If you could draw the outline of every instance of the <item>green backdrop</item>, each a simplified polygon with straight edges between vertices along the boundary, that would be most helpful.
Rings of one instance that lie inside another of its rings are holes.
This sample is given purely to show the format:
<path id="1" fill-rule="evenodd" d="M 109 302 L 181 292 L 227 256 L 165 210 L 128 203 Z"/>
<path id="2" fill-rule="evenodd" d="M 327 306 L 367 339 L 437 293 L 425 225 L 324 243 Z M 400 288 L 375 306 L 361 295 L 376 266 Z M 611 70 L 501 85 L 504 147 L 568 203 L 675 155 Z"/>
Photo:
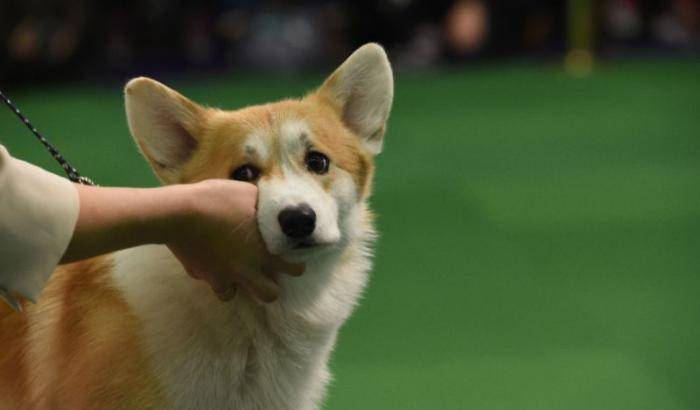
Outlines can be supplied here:
<path id="1" fill-rule="evenodd" d="M 373 202 L 381 234 L 372 282 L 358 311 L 342 331 L 332 364 L 335 379 L 328 392 L 327 409 L 698 409 L 700 401 L 700 61 L 643 61 L 600 65 L 591 78 L 571 79 L 553 65 L 486 66 L 467 70 L 397 77 L 395 103 L 384 153 L 380 155 Z M 32 120 L 64 151 L 79 169 L 102 185 L 154 186 L 155 181 L 130 140 L 122 109 L 121 84 L 98 87 L 81 85 L 11 90 L 13 95 Z M 251 77 L 173 82 L 173 86 L 200 102 L 229 109 L 298 94 L 320 81 L 321 77 Z M 13 154 L 58 172 L 57 166 L 10 113 L 0 109 L 0 138 Z"/>

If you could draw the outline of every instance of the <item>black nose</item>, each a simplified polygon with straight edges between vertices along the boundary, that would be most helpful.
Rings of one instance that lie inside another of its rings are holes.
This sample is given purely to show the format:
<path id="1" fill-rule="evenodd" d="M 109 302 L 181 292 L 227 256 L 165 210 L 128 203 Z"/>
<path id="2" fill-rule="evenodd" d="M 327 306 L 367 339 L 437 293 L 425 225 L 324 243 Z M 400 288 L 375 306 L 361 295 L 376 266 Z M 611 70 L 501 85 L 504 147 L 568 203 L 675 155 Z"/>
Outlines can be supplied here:
<path id="1" fill-rule="evenodd" d="M 315 230 L 316 215 L 312 208 L 306 204 L 302 204 L 296 207 L 289 207 L 282 210 L 278 215 L 278 221 L 283 232 L 290 238 L 303 238 L 309 236 Z"/>

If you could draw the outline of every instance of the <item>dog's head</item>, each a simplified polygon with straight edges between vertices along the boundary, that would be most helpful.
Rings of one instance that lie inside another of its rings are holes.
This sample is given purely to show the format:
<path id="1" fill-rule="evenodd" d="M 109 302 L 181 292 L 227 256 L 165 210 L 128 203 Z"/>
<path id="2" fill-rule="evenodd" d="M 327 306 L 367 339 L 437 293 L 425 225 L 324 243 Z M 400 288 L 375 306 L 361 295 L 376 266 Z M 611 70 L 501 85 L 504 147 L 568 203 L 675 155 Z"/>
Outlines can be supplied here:
<path id="1" fill-rule="evenodd" d="M 377 44 L 368 44 L 358 49 L 316 90 L 299 100 L 288 100 L 231 111 L 224 111 L 200 106 L 173 90 L 151 79 L 139 78 L 130 81 L 125 88 L 126 109 L 130 130 L 142 152 L 159 178 L 166 184 L 192 182 L 213 178 L 230 178 L 255 184 L 259 187 L 258 224 L 264 240 L 270 252 L 290 260 L 303 261 L 319 252 L 337 247 L 352 237 L 370 189 L 373 167 L 373 157 L 381 151 L 386 124 L 393 98 L 393 76 L 385 51 Z"/>

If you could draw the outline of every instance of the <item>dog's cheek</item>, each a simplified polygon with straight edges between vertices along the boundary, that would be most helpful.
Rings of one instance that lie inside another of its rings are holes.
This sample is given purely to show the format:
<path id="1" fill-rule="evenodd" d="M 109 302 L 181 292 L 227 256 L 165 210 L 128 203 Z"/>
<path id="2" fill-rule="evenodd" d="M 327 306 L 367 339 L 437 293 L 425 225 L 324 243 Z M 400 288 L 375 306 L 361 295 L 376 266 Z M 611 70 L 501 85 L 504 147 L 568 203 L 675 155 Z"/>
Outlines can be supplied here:
<path id="1" fill-rule="evenodd" d="M 339 218 L 342 219 L 349 214 L 358 201 L 358 190 L 354 180 L 350 174 L 342 170 L 338 170 L 338 176 L 331 192 L 331 195 L 337 203 Z"/>
<path id="2" fill-rule="evenodd" d="M 339 212 L 336 199 L 333 195 L 323 190 L 318 184 L 313 191 L 309 198 L 317 215 L 317 226 L 315 235 L 320 242 L 333 243 L 337 242 L 340 238 L 341 234 L 338 223 Z"/>
<path id="3" fill-rule="evenodd" d="M 339 174 L 331 192 L 330 193 L 337 205 L 338 211 L 338 218 L 337 225 L 341 228 L 343 236 L 345 240 L 349 239 L 354 236 L 354 230 L 357 229 L 358 223 L 355 219 L 359 205 L 358 189 L 355 181 L 349 173 L 339 170 Z"/>

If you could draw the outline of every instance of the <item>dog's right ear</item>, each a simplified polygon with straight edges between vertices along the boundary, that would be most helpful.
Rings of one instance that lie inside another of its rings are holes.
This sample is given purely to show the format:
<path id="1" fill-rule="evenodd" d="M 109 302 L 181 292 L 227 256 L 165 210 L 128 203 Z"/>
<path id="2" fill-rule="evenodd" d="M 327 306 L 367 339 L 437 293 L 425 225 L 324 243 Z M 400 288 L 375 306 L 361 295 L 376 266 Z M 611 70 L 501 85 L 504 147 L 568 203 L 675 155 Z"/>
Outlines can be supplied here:
<path id="1" fill-rule="evenodd" d="M 125 102 L 127 118 L 130 131 L 143 154 L 160 180 L 166 184 L 179 182 L 181 168 L 187 162 L 198 145 L 200 136 L 206 119 L 206 109 L 188 99 L 177 92 L 154 80 L 140 76 L 128 82 L 125 88 Z"/>

